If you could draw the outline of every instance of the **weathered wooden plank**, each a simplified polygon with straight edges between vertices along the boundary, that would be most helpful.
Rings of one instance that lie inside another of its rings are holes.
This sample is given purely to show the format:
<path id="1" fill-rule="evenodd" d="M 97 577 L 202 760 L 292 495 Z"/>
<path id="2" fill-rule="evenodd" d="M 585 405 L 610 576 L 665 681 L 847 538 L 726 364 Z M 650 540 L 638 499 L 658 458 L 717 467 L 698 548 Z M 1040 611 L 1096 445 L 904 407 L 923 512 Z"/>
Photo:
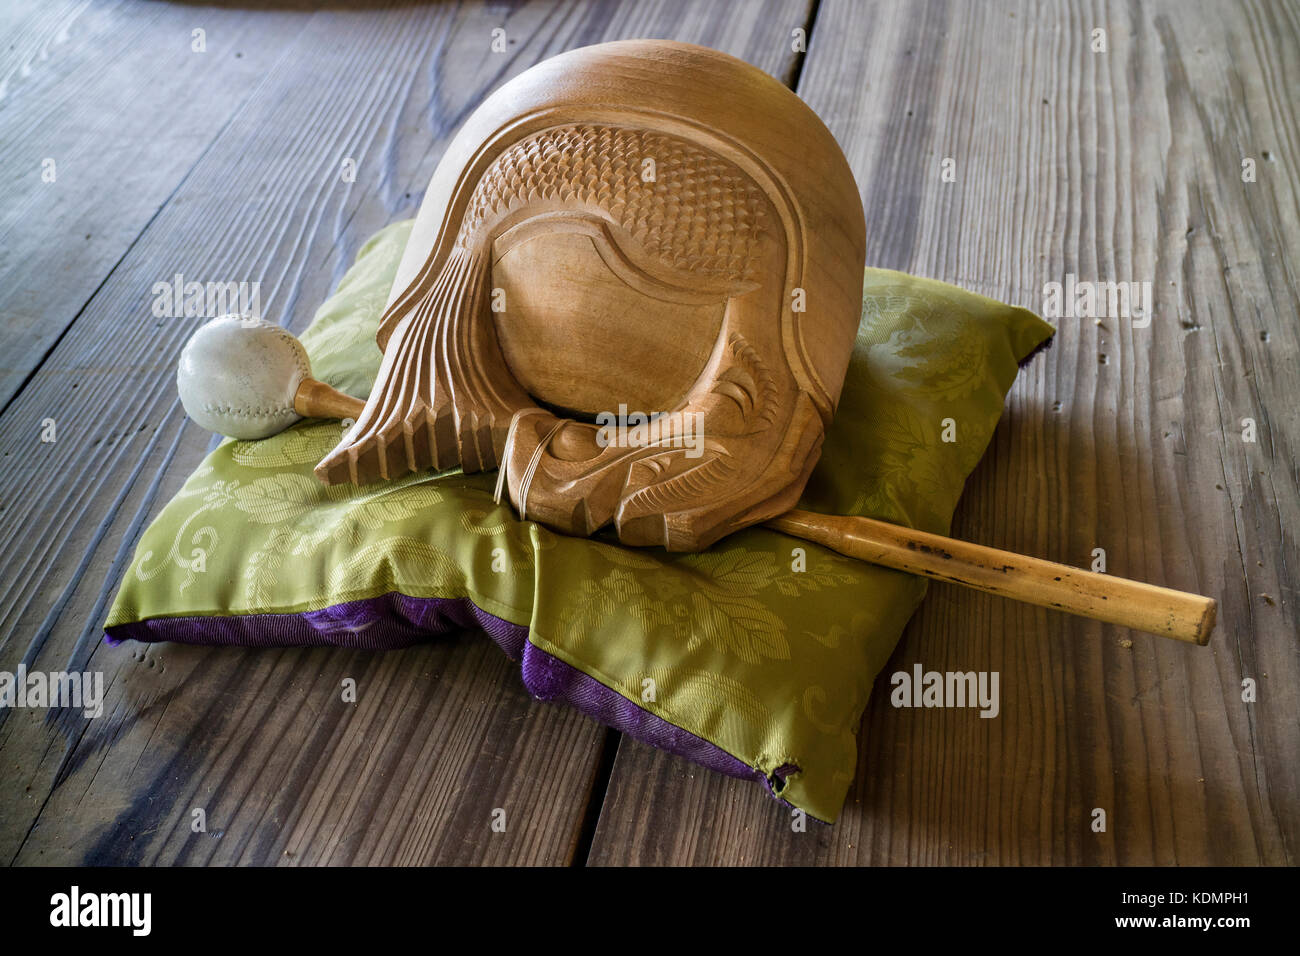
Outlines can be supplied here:
<path id="1" fill-rule="evenodd" d="M 953 531 L 959 537 L 1087 566 L 1102 547 L 1111 572 L 1217 596 L 1220 627 L 1209 649 L 1184 646 L 935 584 L 876 688 L 864 725 L 857 780 L 838 826 L 791 833 L 790 815 L 753 788 L 685 767 L 640 745 L 622 741 L 590 858 L 594 863 L 1294 864 L 1300 832 L 1296 546 L 1300 363 L 1295 236 L 1300 235 L 1300 184 L 1292 158 L 1300 135 L 1294 92 L 1300 58 L 1295 4 L 888 4 L 826 0 L 819 9 L 799 93 L 828 121 L 854 165 L 868 213 L 868 262 L 930 275 L 1039 310 L 1048 280 L 1150 281 L 1154 320 L 1061 318 L 1056 345 L 1020 377 L 988 455 L 969 483 Z M 974 711 L 893 709 L 887 675 L 918 663 L 937 671 L 992 670 L 1001 674 L 1001 716 L 981 720 Z M 1242 441 L 1244 418 L 1257 422 L 1258 442 Z M 1246 677 L 1259 685 L 1256 703 L 1241 699 Z M 1092 830 L 1094 807 L 1107 811 L 1106 832 Z M 1095 28 L 1106 30 L 1107 52 L 1091 50 Z M 1241 179 L 1246 157 L 1256 161 L 1256 182 Z M 943 159 L 954 159 L 955 183 L 941 179 Z"/>
<path id="2" fill-rule="evenodd" d="M 6 201 L 0 207 L 0 335 L 6 343 L 0 373 L 0 409 L 9 403 L 144 228 L 276 60 L 305 18 L 278 9 L 259 17 L 246 10 L 145 3 L 97 4 L 71 2 L 7 5 L 0 35 L 12 39 L 0 56 L 0 175 Z M 205 51 L 195 52 L 193 30 L 204 30 Z"/>
<path id="3" fill-rule="evenodd" d="M 110 708 L 101 720 L 19 711 L 0 716 L 0 858 L 22 862 L 567 862 L 578 844 L 606 731 L 574 712 L 530 701 L 499 651 L 481 639 L 382 655 L 323 650 L 252 652 L 159 646 L 134 655 L 96 644 L 103 605 L 139 531 L 199 459 L 209 437 L 184 424 L 174 397 L 173 362 L 195 322 L 150 316 L 150 289 L 178 272 L 198 281 L 259 281 L 264 314 L 300 329 L 374 229 L 413 212 L 446 140 L 485 93 L 534 62 L 567 48 L 624 36 L 672 36 L 729 50 L 780 76 L 792 69 L 789 30 L 805 21 L 808 4 L 766 0 L 727 7 L 685 0 L 630 5 L 538 3 L 509 8 L 479 5 L 322 10 L 306 19 L 258 87 L 124 257 L 0 420 L 0 501 L 5 509 L 0 566 L 0 668 L 88 666 L 105 672 Z M 363 697 L 350 711 L 338 700 L 341 677 L 356 676 Z M 207 809 L 209 834 L 190 834 L 190 813 Z M 41 420 L 58 420 L 58 442 L 39 444 Z M 494 27 L 507 30 L 508 53 L 489 50 Z M 491 834 L 490 812 L 505 809 L 507 833 Z M 344 158 L 356 159 L 356 182 L 339 176 Z"/>

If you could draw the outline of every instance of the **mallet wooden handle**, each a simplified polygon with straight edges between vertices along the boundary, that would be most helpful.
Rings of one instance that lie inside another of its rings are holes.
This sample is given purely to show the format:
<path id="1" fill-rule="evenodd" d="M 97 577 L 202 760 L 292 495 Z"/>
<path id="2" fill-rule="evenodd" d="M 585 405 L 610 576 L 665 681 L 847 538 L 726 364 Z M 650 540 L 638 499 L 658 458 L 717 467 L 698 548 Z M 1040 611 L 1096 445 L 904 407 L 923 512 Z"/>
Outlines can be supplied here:
<path id="1" fill-rule="evenodd" d="M 862 517 L 833 516 L 793 510 L 765 523 L 769 527 L 825 546 L 852 558 L 920 575 L 1190 643 L 1206 645 L 1215 622 L 1217 605 L 1213 599 L 960 541 Z"/>
<path id="2" fill-rule="evenodd" d="M 316 418 L 357 419 L 364 408 L 365 403 L 313 378 L 305 378 L 299 385 L 294 398 L 294 410 L 300 415 L 306 418 Z"/>

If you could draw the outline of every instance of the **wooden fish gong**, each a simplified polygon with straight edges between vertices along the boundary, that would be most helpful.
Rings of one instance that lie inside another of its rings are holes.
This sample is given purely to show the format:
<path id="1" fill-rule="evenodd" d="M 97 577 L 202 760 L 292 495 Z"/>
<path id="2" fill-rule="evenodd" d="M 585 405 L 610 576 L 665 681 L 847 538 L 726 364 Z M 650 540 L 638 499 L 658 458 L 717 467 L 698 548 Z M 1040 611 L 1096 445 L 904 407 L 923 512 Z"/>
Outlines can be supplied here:
<path id="1" fill-rule="evenodd" d="M 862 205 L 851 171 L 832 135 L 797 95 L 758 69 L 717 51 L 674 42 L 629 40 L 576 50 L 546 61 L 504 85 L 470 117 L 437 168 L 405 252 L 378 338 L 384 357 L 378 380 L 354 427 L 316 470 L 324 482 L 368 482 L 430 468 L 501 469 L 510 498 L 521 515 L 584 536 L 612 522 L 623 543 L 697 551 L 730 531 L 782 514 L 795 504 L 816 461 L 842 386 L 859 319 L 865 239 Z"/>

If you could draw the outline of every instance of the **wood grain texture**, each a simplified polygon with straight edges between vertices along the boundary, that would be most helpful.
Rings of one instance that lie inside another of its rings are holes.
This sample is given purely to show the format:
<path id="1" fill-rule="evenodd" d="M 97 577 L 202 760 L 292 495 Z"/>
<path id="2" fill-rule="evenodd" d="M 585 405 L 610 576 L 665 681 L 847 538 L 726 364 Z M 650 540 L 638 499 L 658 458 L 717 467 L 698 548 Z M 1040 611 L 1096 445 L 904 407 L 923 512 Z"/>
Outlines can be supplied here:
<path id="1" fill-rule="evenodd" d="M 273 65 L 306 19 L 280 10 L 257 16 L 242 9 L 193 9 L 166 3 L 91 3 L 70 2 L 6 4 L 0 33 L 7 45 L 0 53 L 0 179 L 6 200 L 0 208 L 0 333 L 5 345 L 0 374 L 0 408 L 5 407 L 71 325 L 103 281 Z M 192 50 L 194 29 L 205 30 L 205 52 Z"/>
<path id="2" fill-rule="evenodd" d="M 1124 319 L 1059 319 L 1056 344 L 1021 375 L 984 461 L 970 480 L 952 530 L 955 537 L 1086 566 L 1103 547 L 1109 572 L 1218 597 L 1221 627 L 1208 649 L 1180 645 L 935 584 L 878 683 L 863 726 L 857 780 L 839 824 L 792 833 L 790 813 L 755 788 L 700 771 L 626 739 L 621 743 L 589 859 L 591 863 L 858 864 L 1295 864 L 1300 836 L 1299 691 L 1297 562 L 1300 327 L 1295 316 L 1300 183 L 1296 170 L 1300 11 L 1291 3 L 890 4 L 825 1 L 820 6 L 799 91 L 835 132 L 854 166 L 867 210 L 868 264 L 910 270 L 1041 311 L 1048 281 L 1150 281 L 1154 291 L 1154 320 L 1143 330 Z M 918 663 L 937 671 L 995 670 L 1001 675 L 1001 714 L 984 720 L 973 710 L 892 708 L 888 675 Z M 1107 30 L 1107 53 L 1091 52 L 1092 30 Z M 1243 418 L 1256 419 L 1259 441 L 1243 442 Z M 1094 807 L 1107 811 L 1106 832 L 1092 830 Z M 1257 702 L 1242 700 L 1244 678 L 1257 682 Z M 1246 157 L 1256 160 L 1257 181 L 1241 181 Z M 955 182 L 941 179 L 943 159 L 954 159 Z"/>
<path id="3" fill-rule="evenodd" d="M 807 3 L 757 2 L 731 7 L 672 0 L 626 6 L 603 3 L 296 9 L 248 13 L 279 57 L 263 66 L 257 85 L 115 262 L 99 266 L 93 293 L 0 418 L 0 541 L 0 670 L 90 668 L 104 671 L 110 709 L 96 722 L 62 711 L 17 710 L 0 713 L 0 860 L 28 862 L 567 862 L 578 847 L 606 731 L 572 711 L 529 701 L 512 667 L 483 639 L 370 657 L 341 651 L 202 651 L 169 646 L 113 650 L 98 643 L 104 611 L 139 534 L 201 457 L 210 437 L 184 422 L 175 396 L 174 363 L 196 321 L 151 316 L 151 288 L 178 272 L 200 281 L 260 281 L 262 314 L 301 330 L 371 233 L 411 213 L 450 135 L 490 89 L 538 60 L 567 48 L 625 36 L 665 36 L 716 46 L 783 77 L 793 70 L 788 31 L 806 21 Z M 359 703 L 343 706 L 338 693 L 344 675 L 359 681 Z M 208 812 L 208 834 L 190 833 L 190 812 L 201 805 Z M 507 30 L 507 53 L 490 52 L 492 29 Z M 507 833 L 491 834 L 490 813 L 506 810 Z M 41 422 L 56 419 L 57 442 L 40 443 Z M 356 159 L 355 183 L 339 175 L 346 158 Z"/>
<path id="4" fill-rule="evenodd" d="M 137 665 L 115 679 L 105 718 L 95 721 L 63 770 L 69 782 L 55 790 L 15 863 L 352 865 L 382 862 L 400 865 L 559 862 L 571 856 L 579 834 L 580 810 L 591 783 L 593 727 L 576 714 L 531 703 L 509 661 L 489 641 L 469 637 L 384 655 L 273 649 L 203 649 L 169 644 L 125 651 Z M 357 703 L 343 702 L 342 681 L 356 680 Z M 194 809 L 205 811 L 207 832 L 191 832 Z M 504 811 L 505 831 L 493 831 L 493 810 Z"/>

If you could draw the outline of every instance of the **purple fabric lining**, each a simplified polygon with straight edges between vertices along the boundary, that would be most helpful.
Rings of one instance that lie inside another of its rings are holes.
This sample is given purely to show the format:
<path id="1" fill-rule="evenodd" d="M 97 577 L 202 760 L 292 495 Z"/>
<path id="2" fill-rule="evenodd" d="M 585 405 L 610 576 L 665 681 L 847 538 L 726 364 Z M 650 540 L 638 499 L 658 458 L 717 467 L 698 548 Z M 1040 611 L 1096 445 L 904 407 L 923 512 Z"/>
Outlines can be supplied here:
<path id="1" fill-rule="evenodd" d="M 155 618 L 106 628 L 105 641 L 114 647 L 127 640 L 205 645 L 264 646 L 334 646 L 370 650 L 396 649 L 469 628 L 484 630 L 512 660 L 521 661 L 521 677 L 526 690 L 536 699 L 562 701 L 602 723 L 650 745 L 734 778 L 761 781 L 776 800 L 788 775 L 800 769 L 787 763 L 768 776 L 712 743 L 654 715 L 601 682 L 528 641 L 528 629 L 483 611 L 467 598 L 413 598 L 396 593 L 344 603 L 316 611 L 295 613 Z"/>
<path id="2" fill-rule="evenodd" d="M 515 660 L 520 656 L 528 629 L 484 612 L 466 598 L 413 598 L 395 592 L 382 596 L 343 603 L 315 611 L 295 613 L 154 618 L 106 628 L 107 641 L 115 645 L 126 639 L 206 645 L 267 646 L 334 646 L 371 650 L 387 650 L 410 646 L 466 628 L 476 627 L 487 632 Z"/>

